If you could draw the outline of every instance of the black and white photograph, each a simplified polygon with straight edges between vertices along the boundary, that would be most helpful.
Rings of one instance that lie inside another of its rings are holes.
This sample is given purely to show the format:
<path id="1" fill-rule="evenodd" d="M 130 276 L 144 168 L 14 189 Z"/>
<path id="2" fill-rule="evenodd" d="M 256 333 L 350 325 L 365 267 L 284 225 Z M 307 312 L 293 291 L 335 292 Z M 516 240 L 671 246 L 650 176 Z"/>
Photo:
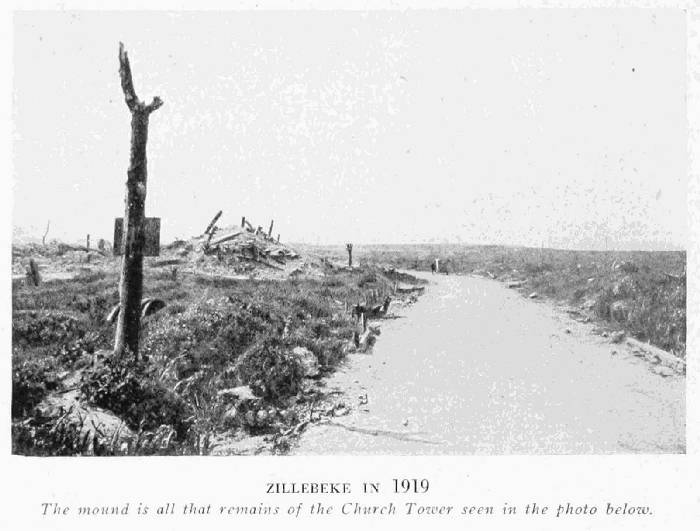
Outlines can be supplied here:
<path id="1" fill-rule="evenodd" d="M 0 241 L 8 273 L 0 288 L 5 305 L 0 330 L 8 354 L 0 359 L 0 470 L 0 529 L 71 530 L 354 530 L 358 528 L 556 531 L 685 531 L 700 523 L 700 381 L 697 364 L 700 252 L 700 9 L 693 0 L 178 0 L 129 1 L 13 0 L 0 11 L 0 112 L 4 193 L 0 193 Z"/>
<path id="2" fill-rule="evenodd" d="M 685 12 L 654 9 L 562 9 L 354 11 L 15 11 L 13 18 L 11 316 L 11 452 L 21 456 L 480 455 L 686 454 L 686 311 L 688 152 Z"/>

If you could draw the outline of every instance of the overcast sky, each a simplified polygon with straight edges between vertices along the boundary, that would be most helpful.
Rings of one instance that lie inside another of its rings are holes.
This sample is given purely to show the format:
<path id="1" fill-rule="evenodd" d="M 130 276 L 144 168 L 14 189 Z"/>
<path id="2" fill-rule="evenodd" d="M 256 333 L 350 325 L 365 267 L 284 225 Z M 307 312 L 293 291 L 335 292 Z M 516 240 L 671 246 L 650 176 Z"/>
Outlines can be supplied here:
<path id="1" fill-rule="evenodd" d="M 222 224 L 238 224 L 242 214 L 266 229 L 272 217 L 283 240 L 329 243 L 465 242 L 584 248 L 660 249 L 686 247 L 687 133 L 685 99 L 685 21 L 682 11 L 546 9 L 384 12 L 80 13 L 22 13 L 15 15 L 14 142 L 14 225 L 39 238 L 49 218 L 52 236 L 78 241 L 87 233 L 111 239 L 114 218 L 123 214 L 124 185 L 129 154 L 130 118 L 119 84 L 117 52 L 120 39 L 129 51 L 137 94 L 146 102 L 158 94 L 166 104 L 150 117 L 147 215 L 161 217 L 163 241 L 199 234 L 219 208 L 224 211 Z"/>

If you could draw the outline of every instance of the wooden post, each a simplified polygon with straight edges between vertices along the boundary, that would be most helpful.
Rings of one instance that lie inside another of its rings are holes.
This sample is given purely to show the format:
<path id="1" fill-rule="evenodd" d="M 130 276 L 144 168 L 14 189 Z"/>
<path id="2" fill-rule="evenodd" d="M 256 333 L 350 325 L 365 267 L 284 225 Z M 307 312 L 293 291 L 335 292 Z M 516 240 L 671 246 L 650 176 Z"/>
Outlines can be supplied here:
<path id="1" fill-rule="evenodd" d="M 245 216 L 242 216 L 241 225 L 242 228 L 245 228 L 246 222 Z"/>
<path id="2" fill-rule="evenodd" d="M 210 233 L 211 230 L 213 234 L 213 229 L 216 223 L 222 214 L 222 213 L 221 209 L 214 217 L 209 224 L 204 232 L 205 235 Z"/>
<path id="3" fill-rule="evenodd" d="M 280 241 L 280 235 L 278 232 L 277 239 L 277 243 L 281 242 Z"/>
<path id="4" fill-rule="evenodd" d="M 29 263 L 27 270 L 27 278 L 29 282 L 35 286 L 39 286 L 41 282 L 41 276 L 39 272 L 39 268 L 37 262 L 32 258 Z"/>
<path id="5" fill-rule="evenodd" d="M 131 114 L 131 138 L 130 161 L 127 173 L 123 241 L 123 258 L 119 289 L 120 297 L 120 310 L 116 329 L 114 353 L 119 356 L 129 353 L 138 360 L 141 307 L 143 284 L 143 256 L 145 240 L 145 207 L 147 176 L 147 164 L 146 149 L 149 118 L 150 114 L 162 106 L 163 102 L 159 97 L 154 97 L 151 103 L 147 105 L 138 99 L 134 89 L 129 59 L 122 43 L 119 43 L 119 73 L 126 104 Z"/>
<path id="6" fill-rule="evenodd" d="M 272 233 L 274 224 L 274 220 L 271 220 L 271 222 L 268 233 L 268 238 L 272 238 Z"/>
<path id="7" fill-rule="evenodd" d="M 89 251 L 90 249 L 90 234 L 87 234 L 86 241 L 86 251 Z"/>
<path id="8" fill-rule="evenodd" d="M 352 243 L 348 243 L 347 242 L 346 247 L 348 254 L 348 265 L 351 269 L 352 267 L 352 253 L 353 245 Z"/>
<path id="9" fill-rule="evenodd" d="M 46 245 L 46 243 L 45 241 L 49 231 L 50 224 L 50 220 L 48 220 L 45 232 L 42 238 L 42 245 Z"/>

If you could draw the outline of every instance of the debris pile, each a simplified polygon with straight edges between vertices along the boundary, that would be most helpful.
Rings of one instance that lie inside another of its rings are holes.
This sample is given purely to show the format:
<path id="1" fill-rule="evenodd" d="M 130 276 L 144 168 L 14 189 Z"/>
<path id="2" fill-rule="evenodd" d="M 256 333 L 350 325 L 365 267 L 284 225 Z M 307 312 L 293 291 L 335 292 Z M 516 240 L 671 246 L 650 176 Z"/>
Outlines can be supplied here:
<path id="1" fill-rule="evenodd" d="M 299 254 L 286 246 L 268 237 L 263 233 L 255 231 L 236 229 L 221 230 L 222 235 L 211 240 L 206 235 L 200 238 L 202 240 L 200 248 L 204 254 L 209 255 L 221 256 L 226 254 L 233 255 L 246 259 L 272 266 L 279 264 L 285 264 L 287 260 L 293 260 L 299 258 Z"/>
<path id="2" fill-rule="evenodd" d="M 222 214 L 220 210 L 207 227 L 204 233 L 187 241 L 179 240 L 165 248 L 166 253 L 173 253 L 180 259 L 184 259 L 196 263 L 198 271 L 210 269 L 212 273 L 228 276 L 232 273 L 261 279 L 270 278 L 285 278 L 296 275 L 322 275 L 324 267 L 320 259 L 302 256 L 292 248 L 280 242 L 280 235 L 272 237 L 273 222 L 266 232 L 261 226 L 255 227 L 243 216 L 240 226 L 218 227 L 217 223 Z"/>

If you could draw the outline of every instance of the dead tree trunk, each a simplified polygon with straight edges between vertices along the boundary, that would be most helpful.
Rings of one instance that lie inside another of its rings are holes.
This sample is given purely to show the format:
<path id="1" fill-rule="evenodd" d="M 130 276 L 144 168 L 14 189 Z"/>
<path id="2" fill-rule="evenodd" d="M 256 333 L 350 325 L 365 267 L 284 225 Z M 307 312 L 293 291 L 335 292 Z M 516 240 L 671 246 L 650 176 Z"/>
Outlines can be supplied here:
<path id="1" fill-rule="evenodd" d="M 348 265 L 351 269 L 352 265 L 352 253 L 353 245 L 352 243 L 348 243 L 347 242 L 346 247 L 348 254 Z"/>
<path id="2" fill-rule="evenodd" d="M 130 161 L 127 173 L 123 241 L 123 258 L 119 289 L 120 297 L 120 309 L 116 331 L 114 351 L 116 355 L 124 355 L 128 352 L 138 359 L 141 304 L 143 285 L 143 255 L 145 240 L 145 205 L 147 178 L 147 163 L 146 150 L 149 116 L 164 103 L 159 97 L 154 97 L 151 103 L 147 105 L 138 99 L 134 89 L 129 60 L 123 44 L 119 44 L 119 56 L 121 84 L 127 106 L 131 114 L 131 138 Z"/>
<path id="3" fill-rule="evenodd" d="M 89 252 L 90 248 L 90 234 L 87 234 L 86 239 L 86 252 Z"/>
<path id="4" fill-rule="evenodd" d="M 242 216 L 241 225 L 241 227 L 245 229 L 246 223 L 246 221 L 245 216 Z"/>
<path id="5" fill-rule="evenodd" d="M 268 238 L 272 238 L 273 227 L 274 225 L 274 220 L 271 220 L 271 222 L 268 233 Z"/>

